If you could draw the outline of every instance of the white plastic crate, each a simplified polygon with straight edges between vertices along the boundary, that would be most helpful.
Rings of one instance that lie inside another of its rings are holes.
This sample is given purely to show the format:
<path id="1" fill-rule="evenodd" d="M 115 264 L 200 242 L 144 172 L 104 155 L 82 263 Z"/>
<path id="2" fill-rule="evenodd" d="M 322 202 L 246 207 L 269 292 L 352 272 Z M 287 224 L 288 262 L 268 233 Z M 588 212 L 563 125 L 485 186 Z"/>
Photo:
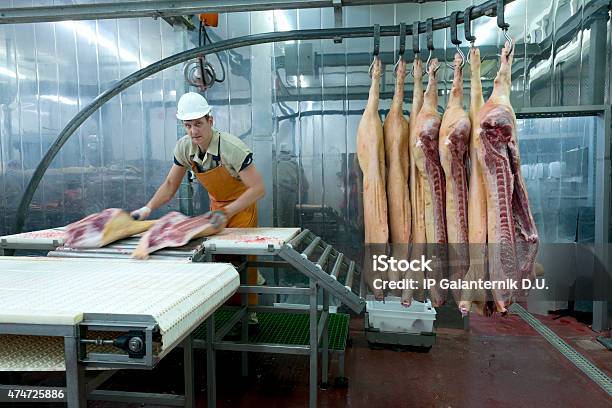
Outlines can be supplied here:
<path id="1" fill-rule="evenodd" d="M 436 319 L 436 312 L 432 305 L 430 300 L 423 302 L 413 301 L 409 307 L 402 306 L 399 297 L 386 297 L 384 302 L 375 300 L 373 296 L 369 295 L 366 300 L 366 309 L 368 313 L 368 323 L 370 327 L 378 329 L 382 332 L 410 333 L 433 332 L 433 324 Z"/>

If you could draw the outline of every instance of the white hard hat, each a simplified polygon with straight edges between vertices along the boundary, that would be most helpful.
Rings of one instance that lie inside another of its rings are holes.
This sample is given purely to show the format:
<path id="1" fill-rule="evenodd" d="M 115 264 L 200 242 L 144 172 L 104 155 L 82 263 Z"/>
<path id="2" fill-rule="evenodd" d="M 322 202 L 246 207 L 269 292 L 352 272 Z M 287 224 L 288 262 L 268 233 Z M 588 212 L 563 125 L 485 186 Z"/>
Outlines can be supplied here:
<path id="1" fill-rule="evenodd" d="M 181 96 L 178 103 L 176 117 L 180 120 L 192 120 L 200 118 L 210 114 L 212 109 L 204 97 L 198 93 L 190 92 Z"/>

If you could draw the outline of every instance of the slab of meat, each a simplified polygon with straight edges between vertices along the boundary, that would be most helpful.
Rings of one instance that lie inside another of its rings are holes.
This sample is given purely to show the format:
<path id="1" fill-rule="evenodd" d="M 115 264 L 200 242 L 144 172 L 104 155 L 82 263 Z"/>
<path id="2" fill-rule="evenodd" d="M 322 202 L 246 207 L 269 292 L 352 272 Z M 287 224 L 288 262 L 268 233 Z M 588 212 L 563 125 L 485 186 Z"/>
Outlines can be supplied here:
<path id="1" fill-rule="evenodd" d="M 132 258 L 145 259 L 152 253 L 160 249 L 168 247 L 178 247 L 186 244 L 192 239 L 208 236 L 219 232 L 224 228 L 216 228 L 210 221 L 210 216 L 204 215 L 193 217 L 189 217 L 177 212 L 170 212 L 158 220 L 153 228 L 147 231 L 141 238 L 137 247 L 132 254 Z"/>
<path id="2" fill-rule="evenodd" d="M 449 272 L 451 280 L 464 279 L 469 267 L 468 228 L 468 199 L 467 168 L 468 150 L 471 126 L 469 118 L 463 107 L 463 88 L 462 59 L 460 55 L 456 53 L 454 63 L 454 77 L 446 110 L 443 117 L 440 129 L 439 147 L 440 157 L 446 180 L 446 219 L 447 223 Z M 454 291 L 455 300 L 459 302 L 461 298 L 461 290 Z"/>
<path id="3" fill-rule="evenodd" d="M 422 78 L 423 72 L 421 59 L 416 58 L 413 63 L 413 74 L 414 78 L 412 103 L 410 111 L 409 135 L 410 170 L 409 174 L 410 186 L 411 222 L 411 233 L 412 245 L 410 259 L 420 259 L 422 255 L 426 255 L 426 248 L 425 205 L 423 186 L 425 182 L 422 175 L 417 171 L 415 154 L 416 150 L 416 144 L 418 139 L 416 129 L 417 117 L 423 105 L 424 96 L 423 91 Z M 401 301 L 404 306 L 410 306 L 413 297 L 420 301 L 424 300 L 424 293 L 422 288 L 417 291 L 407 288 L 402 291 Z M 409 271 L 406 277 L 408 279 L 414 279 L 418 282 L 422 282 L 424 277 L 423 272 L 415 272 Z"/>
<path id="4" fill-rule="evenodd" d="M 441 122 L 441 118 L 437 110 L 438 97 L 436 72 L 438 64 L 437 58 L 432 60 L 428 68 L 429 77 L 427 89 L 425 93 L 423 105 L 417 116 L 415 128 L 416 138 L 413 157 L 416 163 L 416 168 L 422 179 L 425 214 L 425 228 L 427 244 L 436 244 L 429 247 L 433 250 L 432 256 L 436 258 L 431 277 L 442 278 L 445 274 L 447 256 L 445 256 L 447 240 L 446 219 L 445 210 L 446 200 L 445 175 L 440 161 L 439 146 L 439 133 Z M 437 286 L 430 291 L 432 303 L 436 306 L 443 304 L 445 300 L 444 292 Z"/>
<path id="5" fill-rule="evenodd" d="M 357 130 L 357 153 L 359 164 L 363 174 L 363 197 L 365 238 L 366 250 L 370 244 L 387 244 L 389 235 L 388 224 L 387 201 L 385 185 L 385 157 L 382 125 L 378 111 L 379 101 L 379 93 L 381 70 L 381 62 L 379 58 L 375 58 L 372 70 L 372 80 L 367 104 Z M 371 254 L 366 252 L 364 266 L 364 276 L 366 283 L 374 293 L 376 299 L 382 300 L 383 296 L 382 290 L 373 288 L 373 281 L 376 277 L 371 274 Z"/>
<path id="6" fill-rule="evenodd" d="M 114 208 L 110 208 L 98 213 L 93 214 L 81 220 L 67 226 L 65 246 L 76 248 L 100 248 L 118 240 L 126 238 L 145 231 L 155 224 L 155 221 L 135 221 L 125 210 Z"/>
<path id="7" fill-rule="evenodd" d="M 410 199 L 408 186 L 409 182 L 409 125 L 403 114 L 404 85 L 406 72 L 406 62 L 402 59 L 398 64 L 395 91 L 391 107 L 383 126 L 384 134 L 385 161 L 387 170 L 386 187 L 388 207 L 390 242 L 394 244 L 406 244 L 410 243 L 411 228 Z"/>
<path id="8" fill-rule="evenodd" d="M 470 109 L 469 114 L 472 125 L 471 136 L 469 143 L 470 171 L 469 180 L 468 207 L 468 225 L 469 253 L 470 266 L 465 279 L 471 281 L 485 280 L 487 278 L 486 257 L 487 229 L 487 213 L 486 190 L 482 166 L 477 156 L 477 150 L 482 149 L 482 145 L 476 124 L 480 110 L 484 104 L 484 100 L 482 92 L 479 49 L 472 47 L 470 51 L 470 69 L 471 73 L 470 88 Z M 462 295 L 462 299 L 459 305 L 462 314 L 466 314 L 475 306 L 477 311 L 481 314 L 485 312 L 486 298 L 486 292 L 482 290 L 465 290 Z"/>
<path id="9" fill-rule="evenodd" d="M 478 131 L 483 146 L 477 149 L 477 155 L 483 169 L 487 195 L 487 222 L 489 273 L 491 280 L 503 280 L 508 278 L 517 280 L 532 277 L 539 240 L 534 220 L 530 210 L 527 193 L 520 169 L 520 160 L 516 135 L 516 121 L 514 112 L 510 103 L 511 69 L 513 54 L 507 42 L 502 52 L 500 68 L 494 82 L 494 89 L 491 96 L 481 109 L 478 116 Z M 511 289 L 494 291 L 493 295 L 498 311 L 503 313 L 515 295 Z"/>
<path id="10" fill-rule="evenodd" d="M 425 218 L 423 191 L 423 184 L 424 180 L 422 174 L 417 171 L 415 154 L 418 137 L 416 129 L 417 117 L 423 105 L 423 96 L 422 77 L 423 73 L 421 59 L 414 59 L 413 68 L 414 81 L 413 90 L 413 99 L 411 109 L 411 116 L 409 126 L 410 180 L 410 196 L 412 211 L 411 223 L 412 229 L 412 241 L 415 243 L 426 243 Z"/>
<path id="11" fill-rule="evenodd" d="M 388 208 L 388 219 L 391 248 L 391 255 L 396 259 L 406 259 L 408 255 L 408 245 L 410 241 L 411 229 L 411 210 L 409 190 L 409 125 L 403 114 L 404 85 L 406 72 L 406 63 L 402 58 L 397 65 L 395 92 L 390 110 L 383 124 L 386 171 L 386 189 Z M 400 281 L 400 272 L 394 268 L 388 271 L 388 277 L 390 281 Z M 390 291 L 393 296 L 400 295 L 400 290 Z"/>
<path id="12" fill-rule="evenodd" d="M 447 238 L 445 208 L 445 182 L 444 171 L 440 162 L 439 145 L 439 134 L 441 122 L 441 117 L 437 110 L 438 98 L 435 68 L 438 63 L 437 59 L 433 59 L 429 67 L 429 79 L 427 89 L 425 93 L 423 105 L 417 116 L 415 128 L 416 138 L 414 153 L 415 162 L 417 170 L 425 181 L 423 186 L 425 206 L 425 226 L 427 243 L 447 244 Z"/>

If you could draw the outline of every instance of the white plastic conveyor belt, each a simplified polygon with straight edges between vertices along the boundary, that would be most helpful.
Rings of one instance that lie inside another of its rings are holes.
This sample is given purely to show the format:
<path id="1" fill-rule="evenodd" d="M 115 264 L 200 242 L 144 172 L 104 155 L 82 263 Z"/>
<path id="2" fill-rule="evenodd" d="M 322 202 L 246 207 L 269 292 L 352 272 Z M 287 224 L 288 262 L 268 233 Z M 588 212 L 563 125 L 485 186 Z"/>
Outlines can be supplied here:
<path id="1" fill-rule="evenodd" d="M 4 250 L 52 250 L 64 244 L 66 237 L 65 227 L 59 227 L 50 229 L 40 230 L 4 236 L 0 236 L 0 255 L 4 255 Z"/>
<path id="2" fill-rule="evenodd" d="M 271 252 L 276 252 L 300 232 L 300 228 L 227 228 L 219 233 L 206 238 L 202 245 L 206 250 L 211 249 L 216 252 L 227 254 L 231 253 L 235 253 L 243 255 L 265 255 Z"/>
<path id="3" fill-rule="evenodd" d="M 65 235 L 66 237 L 65 227 L 56 228 L 34 231 L 0 237 L 0 241 L 2 244 L 11 243 L 15 243 L 22 244 L 29 243 L 52 244 L 55 242 L 62 246 L 65 241 Z"/>
<path id="4" fill-rule="evenodd" d="M 282 246 L 293 238 L 300 232 L 300 228 L 227 228 L 218 234 L 202 239 L 196 239 L 181 247 L 175 248 L 165 248 L 155 252 L 151 259 L 166 259 L 170 257 L 189 258 L 200 248 L 219 250 L 225 253 L 234 253 L 244 255 L 268 255 L 272 252 L 277 252 Z M 0 256 L 3 250 L 17 249 L 24 250 L 48 250 L 52 251 L 49 256 L 57 257 L 90 258 L 130 258 L 132 253 L 138 244 L 141 234 L 115 242 L 103 248 L 93 249 L 80 249 L 64 246 L 66 226 L 5 236 L 0 236 Z"/>
<path id="5" fill-rule="evenodd" d="M 86 259 L 65 259 L 38 257 L 0 257 L 0 324 L 59 325 L 75 325 L 95 314 L 97 321 L 102 316 L 113 321 L 121 321 L 124 316 L 143 316 L 151 319 L 158 325 L 162 340 L 162 351 L 172 347 L 229 298 L 239 286 L 239 276 L 233 265 L 217 263 L 191 263 L 187 261 L 149 261 Z"/>

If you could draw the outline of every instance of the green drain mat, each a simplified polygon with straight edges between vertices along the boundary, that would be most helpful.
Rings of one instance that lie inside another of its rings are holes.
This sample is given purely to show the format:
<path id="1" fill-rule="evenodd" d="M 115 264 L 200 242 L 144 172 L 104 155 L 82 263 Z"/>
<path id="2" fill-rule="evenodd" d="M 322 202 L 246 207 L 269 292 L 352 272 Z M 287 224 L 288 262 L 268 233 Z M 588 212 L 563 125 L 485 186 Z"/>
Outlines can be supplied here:
<path id="1" fill-rule="evenodd" d="M 255 333 L 249 336 L 249 343 L 268 343 L 292 345 L 308 345 L 310 332 L 309 327 L 309 314 L 303 313 L 257 312 L 259 324 L 259 330 Z M 330 314 L 328 320 L 329 350 L 343 351 L 346 346 L 350 316 L 347 314 Z M 226 309 L 220 309 L 215 312 L 215 327 L 217 331 L 232 317 L 236 310 Z M 206 324 L 204 323 L 193 332 L 193 338 L 201 340 L 206 340 Z"/>

